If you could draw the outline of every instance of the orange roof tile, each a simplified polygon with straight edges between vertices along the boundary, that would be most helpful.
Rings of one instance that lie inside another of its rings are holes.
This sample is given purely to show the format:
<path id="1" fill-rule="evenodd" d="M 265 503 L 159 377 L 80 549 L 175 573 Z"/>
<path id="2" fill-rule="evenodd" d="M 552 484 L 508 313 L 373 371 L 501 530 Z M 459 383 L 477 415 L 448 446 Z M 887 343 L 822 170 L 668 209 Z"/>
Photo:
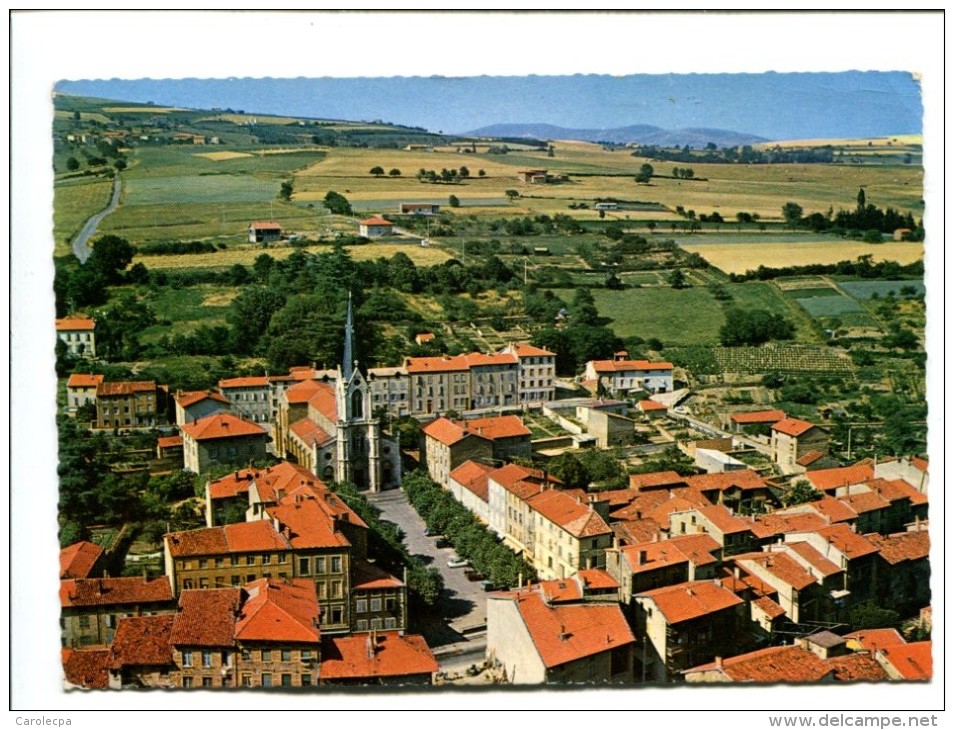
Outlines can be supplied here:
<path id="1" fill-rule="evenodd" d="M 268 387 L 270 379 L 266 376 L 246 376 L 244 377 L 238 377 L 220 380 L 218 383 L 219 388 L 224 389 L 236 388 L 263 387 Z"/>
<path id="2" fill-rule="evenodd" d="M 834 670 L 834 679 L 841 682 L 853 682 L 857 681 L 872 682 L 887 680 L 889 676 L 884 669 L 872 655 L 866 652 L 863 652 L 828 658 L 825 663 Z"/>
<path id="3" fill-rule="evenodd" d="M 301 404 L 308 403 L 311 398 L 317 393 L 323 390 L 327 390 L 331 391 L 333 396 L 333 390 L 331 386 L 325 383 L 309 379 L 304 379 L 289 387 L 284 392 L 284 396 L 289 404 Z"/>
<path id="4" fill-rule="evenodd" d="M 282 229 L 279 223 L 272 221 L 252 221 L 249 227 L 261 230 L 267 230 Z"/>
<path id="5" fill-rule="evenodd" d="M 407 359 L 406 369 L 409 374 L 436 372 L 442 372 L 465 371 L 470 368 L 464 356 L 458 355 L 459 356 L 425 357 L 412 357 Z"/>
<path id="6" fill-rule="evenodd" d="M 663 411 L 668 410 L 668 407 L 661 403 L 651 400 L 645 399 L 639 401 L 637 405 L 640 411 L 644 412 Z"/>
<path id="7" fill-rule="evenodd" d="M 154 381 L 131 381 L 127 382 L 101 382 L 97 387 L 97 398 L 116 396 L 123 396 L 135 393 L 156 391 L 156 384 Z"/>
<path id="8" fill-rule="evenodd" d="M 289 426 L 289 431 L 296 435 L 306 446 L 312 447 L 330 442 L 334 439 L 325 431 L 310 419 L 304 418 L 294 423 Z"/>
<path id="9" fill-rule="evenodd" d="M 373 633 L 339 637 L 326 637 L 322 643 L 320 675 L 323 680 L 372 680 L 379 677 L 391 677 L 429 675 L 438 670 L 438 663 L 422 636 L 408 634 L 403 636 L 397 632 Z"/>
<path id="10" fill-rule="evenodd" d="M 674 369 L 672 363 L 666 362 L 651 362 L 644 360 L 597 360 L 592 362 L 596 372 L 616 372 L 639 371 L 668 370 Z"/>
<path id="11" fill-rule="evenodd" d="M 786 418 L 785 412 L 780 410 L 764 410 L 749 412 L 732 414 L 730 418 L 733 422 L 741 424 L 770 423 L 778 423 Z"/>
<path id="12" fill-rule="evenodd" d="M 524 424 L 521 418 L 515 415 L 500 416 L 472 419 L 465 422 L 466 428 L 470 432 L 494 441 L 498 439 L 531 436 L 531 431 Z"/>
<path id="13" fill-rule="evenodd" d="M 923 472 L 928 472 L 929 466 L 929 460 L 919 457 L 912 457 L 910 461 L 913 466 Z"/>
<path id="14" fill-rule="evenodd" d="M 204 400 L 212 400 L 221 403 L 230 404 L 230 400 L 218 392 L 207 390 L 195 391 L 177 392 L 174 397 L 175 401 L 183 408 L 187 408 Z"/>
<path id="15" fill-rule="evenodd" d="M 254 522 L 239 523 L 218 527 L 205 528 L 169 534 L 166 538 L 171 555 L 175 557 L 214 555 L 223 555 L 235 552 L 279 551 L 290 549 L 290 544 L 280 533 L 276 532 L 270 520 L 259 520 Z"/>
<path id="16" fill-rule="evenodd" d="M 695 506 L 693 503 L 674 497 L 671 490 L 657 490 L 645 492 L 637 492 L 635 497 L 625 506 L 610 512 L 610 518 L 615 520 L 622 519 L 639 519 L 650 518 L 656 520 L 660 526 L 668 528 L 668 516 L 670 508 L 675 509 L 676 506 L 681 506 L 685 509 L 689 509 Z"/>
<path id="17" fill-rule="evenodd" d="M 582 581 L 586 589 L 592 589 L 596 590 L 603 589 L 615 589 L 619 588 L 619 584 L 607 571 L 600 569 L 586 569 L 578 571 L 577 575 Z"/>
<path id="18" fill-rule="evenodd" d="M 823 452 L 816 450 L 812 450 L 807 452 L 796 460 L 796 463 L 801 466 L 809 466 L 825 456 Z"/>
<path id="19" fill-rule="evenodd" d="M 830 523 L 821 514 L 814 512 L 799 512 L 797 513 L 772 514 L 760 515 L 754 518 L 751 528 L 756 537 L 764 539 L 796 531 L 811 531 L 825 526 Z"/>
<path id="20" fill-rule="evenodd" d="M 580 502 L 559 490 L 549 489 L 527 498 L 530 508 L 545 519 L 557 525 L 574 537 L 579 538 L 613 533 L 600 515 L 593 508 L 591 504 Z"/>
<path id="21" fill-rule="evenodd" d="M 890 502 L 899 501 L 905 499 L 909 500 L 912 505 L 928 504 L 928 495 L 918 491 L 916 488 L 903 480 L 895 480 L 873 479 L 865 483 L 869 488 Z"/>
<path id="22" fill-rule="evenodd" d="M 486 354 L 478 352 L 472 352 L 463 356 L 470 368 L 503 365 L 517 365 L 518 361 L 516 355 L 509 353 L 502 353 Z"/>
<path id="23" fill-rule="evenodd" d="M 548 605 L 536 591 L 521 590 L 504 598 L 494 600 L 510 600 L 514 601 L 541 660 L 547 668 L 552 668 L 580 659 L 635 643 L 635 638 L 618 604 L 609 605 L 596 603 Z"/>
<path id="24" fill-rule="evenodd" d="M 119 669 L 129 666 L 165 666 L 173 664 L 173 651 L 170 639 L 173 623 L 176 616 L 169 614 L 141 617 L 125 617 L 119 619 L 113 641 L 110 648 L 110 668 Z"/>
<path id="25" fill-rule="evenodd" d="M 95 564 L 101 557 L 104 551 L 99 545 L 86 541 L 80 541 L 62 549 L 59 554 L 61 579 L 78 579 L 87 578 Z"/>
<path id="26" fill-rule="evenodd" d="M 555 353 L 531 345 L 526 343 L 521 343 L 513 346 L 514 353 L 519 357 L 534 357 L 539 356 L 550 357 L 554 357 Z"/>
<path id="27" fill-rule="evenodd" d="M 767 596 L 762 596 L 755 599 L 753 603 L 771 619 L 779 618 L 785 614 L 784 609 L 772 599 Z"/>
<path id="28" fill-rule="evenodd" d="M 733 556 L 734 562 L 745 570 L 747 564 L 752 563 L 760 566 L 768 573 L 783 583 L 796 589 L 801 590 L 817 582 L 814 576 L 794 559 L 784 552 L 765 552 L 761 553 L 747 553 Z"/>
<path id="29" fill-rule="evenodd" d="M 762 488 L 766 487 L 766 480 L 751 468 L 742 470 L 718 473 L 712 473 L 688 476 L 685 480 L 689 486 L 696 488 L 701 492 L 716 490 L 723 491 L 735 487 L 745 490 Z"/>
<path id="30" fill-rule="evenodd" d="M 233 645 L 235 618 L 243 599 L 241 588 L 218 588 L 214 589 L 184 590 L 180 595 L 179 604 L 170 636 L 170 642 L 176 646 L 192 646 L 225 647 Z"/>
<path id="31" fill-rule="evenodd" d="M 807 503 L 816 513 L 822 516 L 832 523 L 850 522 L 858 518 L 858 513 L 842 500 L 826 495 L 823 498 Z"/>
<path id="32" fill-rule="evenodd" d="M 686 484 L 685 478 L 674 471 L 663 471 L 661 472 L 655 472 L 639 474 L 631 474 L 629 477 L 630 487 L 637 490 L 681 484 Z"/>
<path id="33" fill-rule="evenodd" d="M 157 446 L 161 448 L 170 448 L 183 446 L 183 439 L 181 435 L 175 436 L 157 437 Z"/>
<path id="34" fill-rule="evenodd" d="M 338 419 L 337 408 L 337 399 L 333 388 L 330 384 L 321 383 L 319 389 L 314 392 L 308 400 L 309 407 L 314 409 L 321 414 L 331 422 L 336 423 Z"/>
<path id="35" fill-rule="evenodd" d="M 690 581 L 670 586 L 655 589 L 637 594 L 636 598 L 644 597 L 652 600 L 662 613 L 669 625 L 698 618 L 742 604 L 742 600 L 728 589 L 712 581 Z"/>
<path id="36" fill-rule="evenodd" d="M 356 590 L 373 590 L 403 587 L 404 583 L 394 576 L 375 565 L 359 558 L 352 558 L 351 564 L 352 572 L 352 588 Z"/>
<path id="37" fill-rule="evenodd" d="M 96 388 L 104 381 L 105 375 L 101 374 L 89 374 L 75 373 L 70 375 L 67 381 L 67 388 Z"/>
<path id="38" fill-rule="evenodd" d="M 583 586 L 577 581 L 570 578 L 542 581 L 536 584 L 531 584 L 528 588 L 536 587 L 544 601 L 549 604 L 573 602 L 582 599 L 583 595 Z"/>
<path id="39" fill-rule="evenodd" d="M 854 465 L 808 472 L 803 476 L 817 489 L 823 491 L 833 490 L 838 487 L 866 482 L 874 477 L 874 471 L 870 462 L 863 462 Z"/>
<path id="40" fill-rule="evenodd" d="M 724 505 L 718 504 L 713 506 L 703 507 L 695 507 L 696 511 L 703 516 L 715 527 L 725 534 L 731 534 L 745 532 L 751 532 L 751 523 L 734 515 Z"/>
<path id="41" fill-rule="evenodd" d="M 907 643 L 897 630 L 893 628 L 880 628 L 878 629 L 865 629 L 852 632 L 844 635 L 844 638 L 849 641 L 856 641 L 861 648 L 865 650 L 872 651 L 890 646 L 894 646 Z"/>
<path id="42" fill-rule="evenodd" d="M 853 531 L 849 526 L 843 523 L 839 523 L 814 531 L 819 535 L 826 539 L 829 543 L 842 553 L 850 560 L 878 552 L 878 548 L 862 536 Z"/>
<path id="43" fill-rule="evenodd" d="M 868 512 L 889 509 L 892 504 L 876 492 L 856 492 L 840 498 L 842 502 L 846 504 L 853 510 L 860 515 Z"/>
<path id="44" fill-rule="evenodd" d="M 922 641 L 907 644 L 885 647 L 880 650 L 887 662 L 906 680 L 930 680 L 933 675 L 932 652 L 932 641 Z"/>
<path id="45" fill-rule="evenodd" d="M 493 471 L 493 467 L 472 461 L 467 461 L 456 469 L 450 472 L 450 477 L 462 486 L 474 494 L 483 501 L 487 502 L 489 498 L 489 474 Z"/>
<path id="46" fill-rule="evenodd" d="M 797 646 L 777 646 L 751 652 L 722 660 L 720 665 L 718 661 L 684 670 L 683 675 L 706 671 L 721 671 L 727 678 L 737 682 L 783 682 L 787 683 L 802 682 L 818 682 L 835 670 L 812 652 Z"/>
<path id="47" fill-rule="evenodd" d="M 267 508 L 268 516 L 278 520 L 282 527 L 288 529 L 287 538 L 294 549 L 309 548 L 345 547 L 351 544 L 343 533 L 339 530 L 326 499 L 332 499 L 338 506 L 343 506 L 339 499 L 328 492 L 324 499 L 312 493 L 301 494 L 297 493 L 286 499 L 276 506 Z"/>
<path id="48" fill-rule="evenodd" d="M 696 535 L 683 535 L 660 541 L 651 541 L 629 545 L 621 549 L 623 555 L 626 559 L 632 573 L 642 573 L 682 563 L 692 563 L 696 565 L 705 565 L 715 563 L 717 559 L 711 554 L 721 547 L 711 536 L 704 534 Z"/>
<path id="49" fill-rule="evenodd" d="M 66 608 L 159 603 L 173 600 L 172 589 L 168 578 L 164 576 L 149 580 L 134 576 L 132 577 L 70 579 L 61 580 L 59 592 L 61 607 Z"/>
<path id="50" fill-rule="evenodd" d="M 378 216 L 374 216 L 360 221 L 360 224 L 364 225 L 385 226 L 393 226 L 392 222 L 387 220 L 382 217 Z"/>
<path id="51" fill-rule="evenodd" d="M 63 668 L 66 679 L 71 685 L 92 689 L 108 689 L 109 685 L 110 648 L 106 647 L 100 648 L 88 648 L 74 649 L 64 648 L 62 652 Z"/>
<path id="52" fill-rule="evenodd" d="M 60 331 L 95 330 L 95 320 L 87 315 L 77 314 L 70 317 L 57 318 L 55 322 L 56 330 Z"/>
<path id="53" fill-rule="evenodd" d="M 261 426 L 228 413 L 218 413 L 198 419 L 192 423 L 186 424 L 180 427 L 184 433 L 197 441 L 205 441 L 226 438 L 267 436 L 266 430 Z"/>
<path id="54" fill-rule="evenodd" d="M 464 427 L 446 418 L 441 417 L 432 421 L 422 428 L 422 432 L 428 437 L 434 439 L 445 446 L 452 446 L 457 443 L 474 434 L 469 433 Z"/>
<path id="55" fill-rule="evenodd" d="M 652 541 L 653 537 L 658 535 L 659 526 L 653 519 L 633 519 L 619 520 L 609 523 L 612 530 L 623 546 L 642 542 Z"/>
<path id="56" fill-rule="evenodd" d="M 811 429 L 817 426 L 804 420 L 792 418 L 786 418 L 770 426 L 772 430 L 780 432 L 793 437 L 797 437 L 802 435 Z"/>
<path id="57" fill-rule="evenodd" d="M 842 572 L 840 567 L 826 558 L 808 542 L 795 542 L 791 543 L 787 543 L 788 548 L 797 556 L 796 561 L 809 566 L 809 572 L 812 572 L 812 568 L 819 573 L 823 577 L 827 577 Z"/>
<path id="58" fill-rule="evenodd" d="M 489 475 L 493 481 L 510 491 L 526 492 L 528 485 L 535 488 L 532 493 L 540 491 L 539 487 L 545 483 L 552 485 L 559 485 L 563 483 L 557 478 L 540 470 L 511 463 L 492 471 Z"/>
<path id="59" fill-rule="evenodd" d="M 876 534 L 866 534 L 864 537 L 877 548 L 885 561 L 893 565 L 907 561 L 919 560 L 928 558 L 930 550 L 930 542 L 928 532 L 924 530 L 919 530 L 893 534 L 886 537 Z"/>
<path id="60" fill-rule="evenodd" d="M 318 626 L 319 606 L 315 581 L 297 579 L 286 583 L 264 578 L 245 585 L 245 592 L 248 597 L 234 621 L 234 635 L 236 640 L 300 643 L 317 643 L 321 640 Z"/>

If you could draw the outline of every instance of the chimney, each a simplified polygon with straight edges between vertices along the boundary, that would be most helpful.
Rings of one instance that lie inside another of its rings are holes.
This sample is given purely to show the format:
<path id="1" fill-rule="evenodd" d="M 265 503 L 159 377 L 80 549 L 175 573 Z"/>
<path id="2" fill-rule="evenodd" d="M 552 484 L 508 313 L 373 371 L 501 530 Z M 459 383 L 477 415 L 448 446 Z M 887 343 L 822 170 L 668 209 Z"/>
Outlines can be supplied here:
<path id="1" fill-rule="evenodd" d="M 518 589 L 519 589 L 523 588 L 523 575 L 522 571 L 518 573 Z"/>
<path id="2" fill-rule="evenodd" d="M 720 656 L 716 656 L 715 659 L 716 668 L 719 670 L 723 670 L 723 658 Z"/>
<path id="3" fill-rule="evenodd" d="M 646 550 L 638 550 L 638 565 L 644 565 L 647 561 L 648 554 Z"/>
<path id="4" fill-rule="evenodd" d="M 687 595 L 692 596 L 694 596 L 695 595 L 691 587 L 687 587 L 686 589 Z"/>

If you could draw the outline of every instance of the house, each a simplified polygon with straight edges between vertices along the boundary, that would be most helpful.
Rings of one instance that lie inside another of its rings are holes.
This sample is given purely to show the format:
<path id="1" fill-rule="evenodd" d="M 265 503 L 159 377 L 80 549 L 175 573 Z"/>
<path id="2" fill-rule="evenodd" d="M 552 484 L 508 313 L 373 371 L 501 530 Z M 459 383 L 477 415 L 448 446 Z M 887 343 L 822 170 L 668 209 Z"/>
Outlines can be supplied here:
<path id="1" fill-rule="evenodd" d="M 438 662 L 422 636 L 397 632 L 373 632 L 368 634 L 343 637 L 327 637 L 322 644 L 320 671 L 321 685 L 380 685 L 409 686 L 430 685 L 439 667 Z"/>
<path id="2" fill-rule="evenodd" d="M 505 671 L 508 683 L 517 684 L 624 683 L 633 681 L 633 657 L 636 640 L 619 606 L 614 602 L 578 602 L 566 603 L 549 600 L 540 586 L 530 586 L 521 590 L 489 594 L 487 601 L 487 657 Z"/>
<path id="3" fill-rule="evenodd" d="M 612 393 L 625 394 L 631 391 L 643 391 L 653 394 L 673 391 L 673 364 L 666 362 L 651 362 L 644 360 L 594 360 L 586 363 L 583 377 L 587 380 L 595 380 Z"/>
<path id="4" fill-rule="evenodd" d="M 684 510 L 674 511 L 669 514 L 669 531 L 672 536 L 701 533 L 708 533 L 721 547 L 720 558 L 747 551 L 755 544 L 755 537 L 752 531 L 751 521 L 742 519 L 734 514 L 725 505 L 717 504 L 710 506 L 694 506 Z"/>
<path id="5" fill-rule="evenodd" d="M 102 429 L 121 429 L 153 427 L 165 419 L 159 417 L 163 410 L 161 401 L 164 394 L 154 381 L 130 381 L 128 382 L 99 382 L 96 391 L 96 402 L 97 414 L 95 427 Z"/>
<path id="6" fill-rule="evenodd" d="M 172 676 L 176 668 L 173 658 L 173 650 L 170 640 L 175 614 L 168 614 L 121 618 L 110 649 L 109 666 L 109 685 L 113 690 L 127 687 L 142 688 L 171 688 L 173 684 Z"/>
<path id="7" fill-rule="evenodd" d="M 300 465 L 285 461 L 263 469 L 250 468 L 236 471 L 213 481 L 206 481 L 205 500 L 206 527 L 210 527 L 239 519 L 224 520 L 226 513 L 236 514 L 240 512 L 245 520 L 261 519 L 265 507 L 273 505 L 302 485 L 325 489 L 326 487 L 312 472 Z"/>
<path id="8" fill-rule="evenodd" d="M 269 424 L 275 415 L 275 409 L 272 402 L 272 389 L 268 376 L 247 376 L 220 380 L 218 384 L 219 391 L 231 405 L 230 410 L 240 417 L 251 422 L 265 425 L 270 428 Z"/>
<path id="9" fill-rule="evenodd" d="M 440 205 L 431 203 L 400 203 L 398 212 L 402 215 L 437 215 L 440 211 Z"/>
<path id="10" fill-rule="evenodd" d="M 76 314 L 62 318 L 56 318 L 55 325 L 57 336 L 66 346 L 68 354 L 79 357 L 96 358 L 95 332 L 96 320 L 84 314 Z"/>
<path id="11" fill-rule="evenodd" d="M 443 356 L 439 357 L 411 357 L 404 362 L 409 379 L 409 396 L 412 406 L 412 413 L 422 415 L 434 414 L 451 409 L 459 411 L 467 410 L 470 406 L 470 380 L 469 365 L 463 356 Z"/>
<path id="12" fill-rule="evenodd" d="M 693 488 L 714 504 L 720 504 L 732 510 L 739 510 L 749 513 L 764 512 L 779 503 L 766 479 L 753 470 L 746 468 L 743 469 L 689 476 L 684 478 L 687 485 Z"/>
<path id="13" fill-rule="evenodd" d="M 416 334 L 414 340 L 417 345 L 424 345 L 435 340 L 436 336 L 434 333 L 428 332 Z"/>
<path id="14" fill-rule="evenodd" d="M 183 460 L 183 439 L 181 435 L 176 435 L 172 436 L 163 436 L 157 437 L 156 448 L 156 459 L 165 460 L 175 461 L 181 463 Z"/>
<path id="15" fill-rule="evenodd" d="M 803 561 L 796 560 L 791 551 L 744 553 L 732 557 L 731 564 L 739 569 L 744 582 L 757 582 L 761 586 L 767 586 L 768 590 L 762 588 L 761 593 L 771 592 L 773 601 L 793 623 L 822 620 L 828 613 L 827 607 L 822 605 L 825 599 L 825 591 L 837 590 L 837 579 L 841 572 L 835 564 L 821 563 L 817 559 L 814 573 Z"/>
<path id="16" fill-rule="evenodd" d="M 831 682 L 835 680 L 835 668 L 810 651 L 800 646 L 774 646 L 726 658 L 718 657 L 714 661 L 683 670 L 682 675 L 687 683 L 731 682 L 790 683 L 813 682 Z"/>
<path id="17" fill-rule="evenodd" d="M 895 646 L 887 646 L 875 651 L 874 656 L 884 669 L 889 678 L 896 680 L 915 681 L 927 681 L 933 678 L 932 641 L 921 641 Z"/>
<path id="18" fill-rule="evenodd" d="M 97 390 L 100 384 L 104 382 L 105 376 L 101 374 L 86 374 L 74 373 L 68 378 L 66 387 L 67 401 L 65 413 L 70 416 L 75 416 L 80 408 L 84 406 L 91 406 L 95 407 Z"/>
<path id="19" fill-rule="evenodd" d="M 533 530 L 534 526 L 527 500 L 532 496 L 555 484 L 560 484 L 559 480 L 539 470 L 514 464 L 508 464 L 493 471 L 488 474 L 488 503 L 489 515 L 488 526 L 501 537 L 508 546 L 517 552 L 531 556 L 534 548 Z"/>
<path id="20" fill-rule="evenodd" d="M 722 473 L 746 470 L 750 468 L 743 462 L 735 458 L 724 452 L 715 449 L 697 448 L 694 454 L 694 461 L 695 465 L 709 473 Z"/>
<path id="21" fill-rule="evenodd" d="M 91 542 L 81 541 L 61 549 L 59 554 L 60 566 L 60 579 L 83 579 L 93 577 L 102 573 L 105 557 L 105 553 L 102 547 Z"/>
<path id="22" fill-rule="evenodd" d="M 637 674 L 645 681 L 672 681 L 680 677 L 683 670 L 737 652 L 740 648 L 740 640 L 745 636 L 739 629 L 747 619 L 742 612 L 744 604 L 740 598 L 717 580 L 691 581 L 642 592 L 633 596 L 636 606 L 636 633 L 646 635 L 645 664 L 642 656 L 637 657 Z"/>
<path id="23" fill-rule="evenodd" d="M 71 647 L 108 644 L 112 642 L 119 620 L 124 617 L 171 612 L 174 608 L 174 599 L 169 580 L 165 577 L 150 579 L 143 577 L 93 578 L 61 579 L 59 592 L 61 611 L 61 639 L 63 647 Z"/>
<path id="24" fill-rule="evenodd" d="M 391 235 L 393 231 L 393 224 L 384 218 L 379 216 L 375 216 L 359 221 L 359 235 L 368 238 L 387 236 Z"/>
<path id="25" fill-rule="evenodd" d="M 469 409 L 482 409 L 514 406 L 518 404 L 518 386 L 519 368 L 516 356 L 507 352 L 495 354 L 470 353 L 463 356 L 468 366 L 470 377 L 470 390 L 471 400 Z"/>
<path id="26" fill-rule="evenodd" d="M 489 475 L 495 468 L 475 461 L 467 461 L 449 473 L 447 486 L 455 497 L 461 503 L 485 524 L 489 523 L 490 519 L 489 508 Z"/>
<path id="27" fill-rule="evenodd" d="M 525 169 L 517 171 L 517 177 L 521 182 L 533 184 L 543 184 L 547 182 L 547 169 Z"/>
<path id="28" fill-rule="evenodd" d="M 780 410 L 763 410 L 757 411 L 734 413 L 730 416 L 730 427 L 736 433 L 743 433 L 753 435 L 768 435 L 773 424 L 783 421 L 786 417 L 785 412 Z"/>
<path id="29" fill-rule="evenodd" d="M 777 464 L 785 474 L 801 473 L 805 471 L 805 467 L 798 464 L 798 460 L 810 452 L 817 451 L 824 455 L 828 453 L 829 432 L 825 429 L 800 419 L 786 418 L 776 423 L 771 426 L 771 450 L 773 462 Z"/>
<path id="30" fill-rule="evenodd" d="M 612 546 L 613 532 L 606 521 L 608 510 L 600 514 L 592 494 L 589 502 L 559 490 L 550 488 L 531 496 L 525 500 L 529 512 L 524 544 L 532 544 L 532 563 L 541 579 L 563 579 L 583 569 L 606 568 L 605 550 Z"/>
<path id="31" fill-rule="evenodd" d="M 499 352 L 516 355 L 519 365 L 519 373 L 518 396 L 520 403 L 548 402 L 554 399 L 555 389 L 555 353 L 524 343 L 511 343 Z"/>
<path id="32" fill-rule="evenodd" d="M 804 478 L 810 483 L 813 488 L 819 491 L 833 494 L 840 487 L 847 487 L 852 485 L 861 484 L 875 477 L 875 470 L 871 460 L 866 460 L 853 465 L 842 467 L 808 471 L 804 474 Z"/>
<path id="33" fill-rule="evenodd" d="M 424 463 L 431 478 L 443 486 L 448 486 L 450 473 L 465 462 L 477 459 L 493 459 L 493 445 L 491 440 L 471 430 L 464 425 L 446 418 L 439 418 L 422 427 Z"/>
<path id="34" fill-rule="evenodd" d="M 668 407 L 665 405 L 656 401 L 648 399 L 641 399 L 636 405 L 638 410 L 644 415 L 650 418 L 657 418 L 661 416 L 665 416 L 668 412 Z"/>
<path id="35" fill-rule="evenodd" d="M 903 607 L 909 610 L 929 605 L 931 600 L 929 555 L 930 551 L 930 542 L 927 530 L 918 529 L 884 536 L 876 534 L 865 534 L 865 539 L 877 548 L 879 560 L 875 571 L 878 583 L 877 596 L 891 596 L 892 607 Z"/>
<path id="36" fill-rule="evenodd" d="M 78 688 L 87 689 L 109 689 L 109 671 L 110 651 L 109 647 L 89 647 L 82 649 L 75 649 L 64 647 L 61 651 L 61 658 L 64 675 L 64 689 Z"/>
<path id="37" fill-rule="evenodd" d="M 175 422 L 179 427 L 213 414 L 231 410 L 231 405 L 227 397 L 215 391 L 205 390 L 201 391 L 177 391 L 173 397 L 175 408 Z"/>
<path id="38" fill-rule="evenodd" d="M 240 464 L 264 458 L 266 454 L 266 445 L 271 440 L 266 430 L 261 426 L 228 413 L 220 412 L 180 426 L 183 439 L 184 469 L 200 474 L 207 472 L 212 466 Z"/>
<path id="39" fill-rule="evenodd" d="M 247 231 L 248 235 L 248 242 L 253 243 L 265 243 L 279 241 L 282 237 L 282 228 L 277 222 L 271 221 L 254 221 L 249 224 Z"/>
<path id="40" fill-rule="evenodd" d="M 500 461 L 507 461 L 519 458 L 531 458 L 531 431 L 524 424 L 522 419 L 514 414 L 470 419 L 463 422 L 469 431 L 489 440 L 492 445 L 493 459 Z"/>

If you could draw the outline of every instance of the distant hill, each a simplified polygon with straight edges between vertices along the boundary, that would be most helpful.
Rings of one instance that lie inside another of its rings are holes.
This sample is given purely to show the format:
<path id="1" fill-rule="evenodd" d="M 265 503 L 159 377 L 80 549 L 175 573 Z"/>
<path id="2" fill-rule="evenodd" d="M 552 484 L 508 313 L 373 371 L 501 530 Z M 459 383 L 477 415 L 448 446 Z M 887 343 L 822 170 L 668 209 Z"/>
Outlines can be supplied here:
<path id="1" fill-rule="evenodd" d="M 769 141 L 765 138 L 750 134 L 728 130 L 705 128 L 691 128 L 668 130 L 650 125 L 635 125 L 605 129 L 575 129 L 546 124 L 495 124 L 468 132 L 464 136 L 551 139 L 561 139 L 622 144 L 632 143 L 641 145 L 670 146 L 701 148 L 710 142 L 720 147 L 729 147 L 762 143 Z"/>

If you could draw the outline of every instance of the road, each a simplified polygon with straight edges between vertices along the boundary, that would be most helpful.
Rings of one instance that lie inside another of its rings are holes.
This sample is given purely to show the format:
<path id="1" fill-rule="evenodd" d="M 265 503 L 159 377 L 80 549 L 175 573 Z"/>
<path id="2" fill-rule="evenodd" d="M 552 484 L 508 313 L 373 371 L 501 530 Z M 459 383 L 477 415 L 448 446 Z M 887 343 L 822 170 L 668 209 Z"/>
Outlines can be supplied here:
<path id="1" fill-rule="evenodd" d="M 72 251 L 81 263 L 85 263 L 92 251 L 88 243 L 103 218 L 115 210 L 119 203 L 122 186 L 120 176 L 117 172 L 114 176 L 113 194 L 109 204 L 105 209 L 89 218 L 72 242 Z"/>
<path id="2" fill-rule="evenodd" d="M 423 535 L 426 525 L 410 504 L 403 490 L 388 490 L 367 495 L 370 502 L 382 510 L 381 517 L 398 525 L 405 532 L 405 542 L 411 554 L 420 557 L 425 563 L 438 569 L 444 579 L 445 592 L 438 609 L 439 617 L 428 620 L 423 617 L 422 632 L 437 656 L 443 670 L 482 662 L 485 648 L 486 608 L 486 596 L 479 582 L 468 581 L 462 568 L 449 568 L 447 562 L 454 552 L 452 548 L 437 548 L 435 538 Z"/>

